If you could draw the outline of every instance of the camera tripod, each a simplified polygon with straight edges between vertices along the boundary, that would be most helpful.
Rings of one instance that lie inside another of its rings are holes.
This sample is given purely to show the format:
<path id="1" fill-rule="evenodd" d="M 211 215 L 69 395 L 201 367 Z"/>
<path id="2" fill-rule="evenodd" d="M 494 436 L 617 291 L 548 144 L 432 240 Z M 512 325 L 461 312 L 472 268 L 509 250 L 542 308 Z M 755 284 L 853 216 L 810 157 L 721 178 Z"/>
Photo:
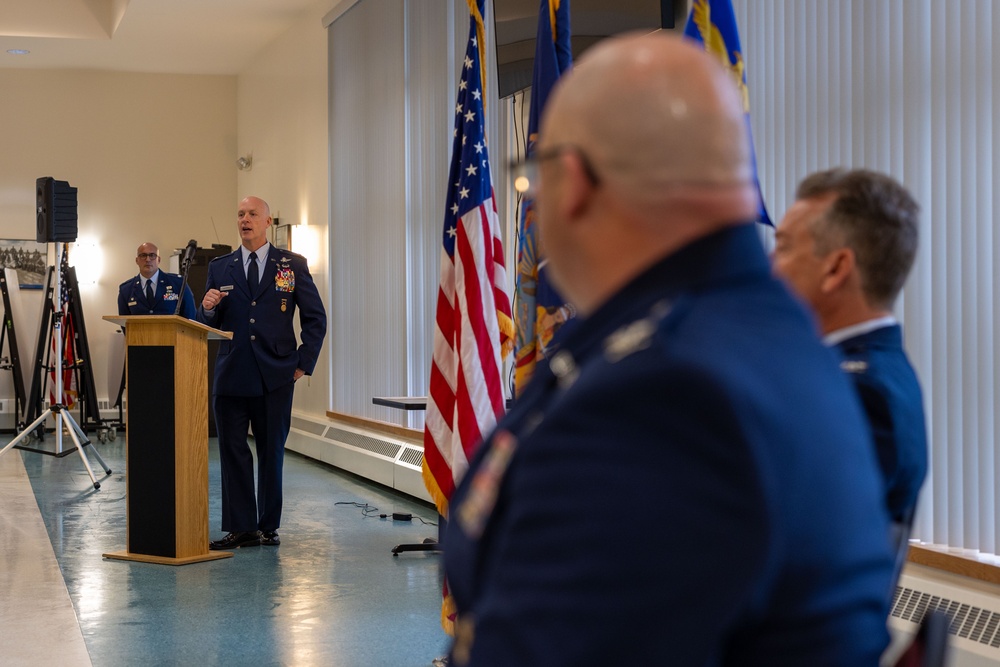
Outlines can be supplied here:
<path id="1" fill-rule="evenodd" d="M 62 440 L 64 423 L 69 427 L 67 431 L 91 479 L 95 489 L 100 489 L 100 484 L 96 478 L 83 448 L 85 444 L 91 444 L 85 433 L 74 419 L 68 408 L 60 402 L 63 397 L 63 347 L 62 322 L 65 314 L 62 302 L 62 266 L 59 267 L 60 279 L 55 280 L 53 304 L 55 310 L 52 323 L 55 352 L 53 364 L 55 380 L 55 391 L 56 401 L 40 414 L 38 418 L 19 432 L 13 440 L 0 450 L 0 456 L 27 438 L 51 415 L 55 416 L 56 451 L 62 452 Z M 94 454 L 106 474 L 110 475 L 112 471 L 94 448 Z M 59 262 L 64 250 L 62 242 L 56 242 L 56 261 Z M 86 442 L 81 445 L 81 439 Z"/>

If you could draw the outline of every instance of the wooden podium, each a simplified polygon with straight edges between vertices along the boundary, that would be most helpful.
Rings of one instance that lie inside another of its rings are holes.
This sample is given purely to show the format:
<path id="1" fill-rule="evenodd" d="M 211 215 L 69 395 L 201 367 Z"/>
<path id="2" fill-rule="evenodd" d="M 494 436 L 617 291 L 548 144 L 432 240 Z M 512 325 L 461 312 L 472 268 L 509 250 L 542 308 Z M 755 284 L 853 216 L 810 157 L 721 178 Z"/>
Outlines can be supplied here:
<path id="1" fill-rule="evenodd" d="M 106 558 L 178 565 L 230 557 L 229 551 L 209 551 L 208 542 L 208 419 L 207 340 L 212 339 L 231 339 L 231 334 L 176 315 L 136 315 L 132 316 L 103 316 L 105 320 L 125 327 L 126 344 L 127 410 L 127 551 L 102 554 Z"/>

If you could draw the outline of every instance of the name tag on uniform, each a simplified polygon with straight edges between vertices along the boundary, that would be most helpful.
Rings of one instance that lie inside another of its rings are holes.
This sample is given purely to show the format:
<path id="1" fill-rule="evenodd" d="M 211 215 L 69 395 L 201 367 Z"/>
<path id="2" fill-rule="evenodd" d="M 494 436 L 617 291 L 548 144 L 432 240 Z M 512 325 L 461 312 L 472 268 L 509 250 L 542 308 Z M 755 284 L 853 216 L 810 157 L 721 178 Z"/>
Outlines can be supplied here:
<path id="1" fill-rule="evenodd" d="M 134 300 L 127 303 L 128 306 L 133 306 L 137 305 L 137 302 Z"/>
<path id="2" fill-rule="evenodd" d="M 219 291 L 223 292 L 227 292 L 230 291 L 234 289 L 234 285 L 228 285 L 224 286 L 220 286 Z"/>

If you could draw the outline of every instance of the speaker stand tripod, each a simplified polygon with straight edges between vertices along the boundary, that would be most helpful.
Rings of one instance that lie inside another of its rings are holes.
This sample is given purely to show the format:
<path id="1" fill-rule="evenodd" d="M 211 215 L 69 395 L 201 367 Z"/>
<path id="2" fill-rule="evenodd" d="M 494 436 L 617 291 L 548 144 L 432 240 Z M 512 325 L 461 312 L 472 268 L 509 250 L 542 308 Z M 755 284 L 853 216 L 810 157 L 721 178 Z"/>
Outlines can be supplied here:
<path id="1" fill-rule="evenodd" d="M 56 451 L 62 453 L 62 440 L 64 423 L 68 426 L 67 431 L 91 479 L 95 489 L 99 489 L 100 485 L 95 476 L 80 439 L 86 440 L 86 444 L 91 444 L 85 433 L 79 426 L 66 406 L 58 402 L 51 405 L 34 421 L 23 429 L 13 440 L 0 450 L 0 457 L 27 437 L 51 415 L 55 415 Z M 55 381 L 55 395 L 59 401 L 63 396 L 63 354 L 62 321 L 64 314 L 61 290 L 61 279 L 55 281 L 53 304 L 56 306 L 52 324 L 55 349 L 54 369 Z M 95 448 L 93 453 L 108 476 L 112 472 Z M 58 263 L 63 251 L 63 242 L 56 242 L 56 259 Z"/>

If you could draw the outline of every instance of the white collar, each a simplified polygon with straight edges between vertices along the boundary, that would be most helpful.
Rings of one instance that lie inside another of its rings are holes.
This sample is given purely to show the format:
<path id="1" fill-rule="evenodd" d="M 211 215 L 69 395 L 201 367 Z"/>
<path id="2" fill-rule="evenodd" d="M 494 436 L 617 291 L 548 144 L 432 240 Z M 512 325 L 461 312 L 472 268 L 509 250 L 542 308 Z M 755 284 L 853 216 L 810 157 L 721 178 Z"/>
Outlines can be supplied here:
<path id="1" fill-rule="evenodd" d="M 264 263 L 269 253 L 270 246 L 270 242 L 265 242 L 261 247 L 254 251 L 257 255 L 258 262 Z M 245 265 L 249 262 L 251 251 L 246 248 L 247 247 L 240 245 L 241 253 L 242 263 Z"/>
<path id="2" fill-rule="evenodd" d="M 155 288 L 160 271 L 158 268 L 154 275 L 148 279 L 143 277 L 140 272 L 141 285 L 144 289 L 147 282 L 151 282 Z"/>
<path id="3" fill-rule="evenodd" d="M 895 317 L 891 315 L 876 318 L 835 330 L 827 334 L 823 338 L 824 345 L 833 346 L 847 339 L 855 337 L 882 328 L 899 324 Z"/>

